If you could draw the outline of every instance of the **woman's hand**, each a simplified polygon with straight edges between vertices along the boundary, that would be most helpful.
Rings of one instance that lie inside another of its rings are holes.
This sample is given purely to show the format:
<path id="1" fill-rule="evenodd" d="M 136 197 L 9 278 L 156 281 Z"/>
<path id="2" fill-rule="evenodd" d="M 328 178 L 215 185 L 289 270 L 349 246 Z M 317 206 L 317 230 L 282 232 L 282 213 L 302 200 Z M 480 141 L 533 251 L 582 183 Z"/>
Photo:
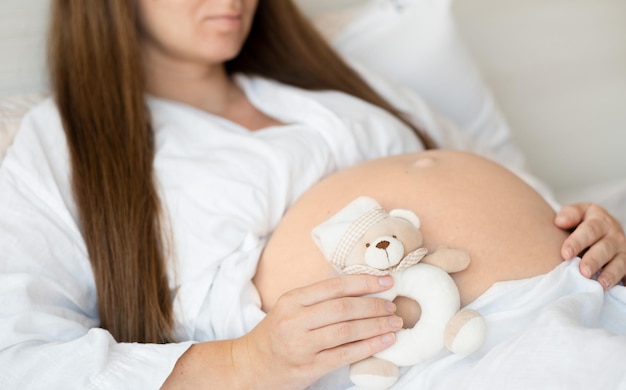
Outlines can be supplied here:
<path id="1" fill-rule="evenodd" d="M 233 364 L 245 388 L 303 388 L 333 370 L 368 357 L 392 345 L 395 340 L 394 333 L 402 329 L 402 320 L 394 314 L 396 307 L 392 302 L 377 298 L 360 296 L 387 290 L 393 283 L 393 278 L 365 275 L 348 275 L 321 281 L 306 287 L 295 289 L 283 295 L 261 323 L 249 333 L 233 343 Z"/>
<path id="2" fill-rule="evenodd" d="M 606 291 L 622 279 L 626 280 L 626 239 L 623 228 L 620 223 L 599 205 L 591 203 L 578 203 L 563 207 L 558 213 L 555 219 L 555 224 L 562 229 L 574 229 L 570 236 L 566 239 L 562 247 L 561 253 L 564 259 L 570 259 L 584 252 L 580 266 L 581 273 L 586 277 L 591 277 L 601 270 L 597 279 Z"/>

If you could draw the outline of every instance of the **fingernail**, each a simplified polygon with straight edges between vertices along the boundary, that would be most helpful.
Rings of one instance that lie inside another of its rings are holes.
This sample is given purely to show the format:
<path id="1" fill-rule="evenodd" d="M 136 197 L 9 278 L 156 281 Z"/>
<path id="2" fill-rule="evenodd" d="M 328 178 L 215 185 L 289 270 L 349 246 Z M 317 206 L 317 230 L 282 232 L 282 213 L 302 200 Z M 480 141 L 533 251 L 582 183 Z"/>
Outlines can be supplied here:
<path id="1" fill-rule="evenodd" d="M 388 287 L 392 285 L 393 284 L 393 280 L 391 276 L 383 276 L 378 279 L 379 284 L 384 287 Z"/>
<path id="2" fill-rule="evenodd" d="M 396 309 L 397 309 L 396 305 L 392 302 L 388 301 L 387 303 L 386 301 L 386 310 L 390 313 L 395 313 Z"/>
<path id="3" fill-rule="evenodd" d="M 400 317 L 395 316 L 389 319 L 389 324 L 391 325 L 392 329 L 397 330 L 402 328 L 403 322 L 402 318 Z"/>
<path id="4" fill-rule="evenodd" d="M 590 268 L 587 266 L 583 266 L 581 272 L 586 278 L 590 278 L 592 276 L 592 272 Z"/>
<path id="5" fill-rule="evenodd" d="M 381 339 L 382 344 L 387 345 L 389 345 L 393 343 L 395 339 L 395 335 L 393 333 L 389 333 L 382 336 Z"/>
<path id="6" fill-rule="evenodd" d="M 568 260 L 572 259 L 575 256 L 573 248 L 569 247 L 568 246 L 565 250 L 565 259 Z"/>
<path id="7" fill-rule="evenodd" d="M 557 215 L 555 220 L 557 224 L 564 223 L 568 222 L 568 218 L 569 219 L 566 215 L 560 214 L 558 215 Z"/>
<path id="8" fill-rule="evenodd" d="M 607 278 L 603 277 L 602 277 L 598 279 L 598 280 L 602 286 L 604 290 L 608 290 L 611 286 L 612 285 L 610 281 Z"/>

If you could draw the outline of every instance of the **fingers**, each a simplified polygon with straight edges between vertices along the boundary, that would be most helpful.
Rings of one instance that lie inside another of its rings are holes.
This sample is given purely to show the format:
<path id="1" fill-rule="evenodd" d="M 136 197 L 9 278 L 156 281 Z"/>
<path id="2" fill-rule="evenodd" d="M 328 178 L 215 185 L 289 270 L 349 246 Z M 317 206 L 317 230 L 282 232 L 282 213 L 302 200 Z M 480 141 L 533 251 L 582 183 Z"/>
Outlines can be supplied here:
<path id="1" fill-rule="evenodd" d="M 402 329 L 403 322 L 401 317 L 396 316 L 380 317 L 338 322 L 327 326 L 321 327 L 310 332 L 311 341 L 316 343 L 315 347 L 320 351 L 332 348 L 362 340 L 373 338 L 392 332 L 396 332 Z"/>
<path id="2" fill-rule="evenodd" d="M 576 226 L 570 236 L 564 241 L 561 252 L 564 259 L 569 259 L 584 252 L 580 264 L 580 273 L 589 278 L 598 274 L 597 281 L 607 290 L 615 285 L 622 279 L 626 279 L 626 238 L 622 225 L 599 205 L 588 203 L 581 203 L 565 207 L 556 215 L 555 224 L 562 228 L 571 228 Z"/>
<path id="3" fill-rule="evenodd" d="M 597 280 L 602 286 L 606 290 L 610 289 L 622 280 L 626 280 L 626 239 L 621 228 L 620 229 L 612 230 L 601 240 L 591 247 L 583 256 L 580 265 L 580 272 L 586 277 L 591 277 L 599 272 Z"/>
<path id="4" fill-rule="evenodd" d="M 368 275 L 345 275 L 338 277 L 332 278 L 321 281 L 305 287 L 296 289 L 291 291 L 286 294 L 281 299 L 286 300 L 290 300 L 302 306 L 309 306 L 314 304 L 332 299 L 343 297 L 354 297 L 383 291 L 389 289 L 393 284 L 393 278 L 386 276 L 381 277 Z"/>
<path id="5" fill-rule="evenodd" d="M 579 225 L 582 221 L 586 211 L 591 204 L 589 203 L 576 203 L 578 204 L 569 205 L 562 207 L 558 212 L 555 218 L 555 225 L 561 229 L 568 230 L 573 228 Z"/>
<path id="6" fill-rule="evenodd" d="M 271 313 L 271 317 L 275 318 L 274 326 L 279 334 L 289 334 L 297 330 L 307 335 L 308 348 L 321 350 L 334 347 L 338 345 L 376 336 L 389 332 L 396 328 L 388 326 L 381 328 L 381 324 L 388 324 L 396 309 L 396 305 L 384 299 L 373 297 L 364 297 L 363 295 L 376 293 L 387 289 L 393 284 L 393 280 L 390 276 L 380 277 L 368 275 L 347 275 L 329 279 L 301 288 L 295 289 L 281 296 Z M 364 332 L 366 322 L 369 328 Z M 312 332 L 322 328 L 322 332 Z"/>
<path id="7" fill-rule="evenodd" d="M 590 278 L 594 276 L 603 266 L 615 256 L 616 252 L 615 248 L 610 244 L 610 240 L 603 239 L 595 244 L 586 251 L 582 257 L 580 268 L 580 271 L 583 276 Z"/>
<path id="8" fill-rule="evenodd" d="M 402 318 L 395 316 L 396 305 L 383 299 L 370 297 L 342 297 L 319 303 L 306 308 L 308 317 L 316 322 L 318 318 L 324 318 L 316 327 L 312 327 L 307 337 L 314 349 L 318 350 L 317 359 L 321 359 L 322 364 L 326 364 L 332 369 L 364 359 L 390 346 L 395 340 L 394 332 L 401 331 L 403 324 Z"/>
<path id="9" fill-rule="evenodd" d="M 607 234 L 614 224 L 607 212 L 598 205 L 584 203 L 565 207 L 562 210 L 567 217 L 560 218 L 557 216 L 555 223 L 561 223 L 565 226 L 569 225 L 563 221 L 575 222 L 577 227 L 563 243 L 561 253 L 564 259 L 570 259 L 581 253 L 586 249 L 591 247 L 603 238 Z M 612 256 L 601 264 L 604 265 Z"/>
<path id="10" fill-rule="evenodd" d="M 368 357 L 386 348 L 395 341 L 394 333 L 402 328 L 402 320 L 393 314 L 396 309 L 395 304 L 384 299 L 368 296 L 362 296 L 386 290 L 393 285 L 393 279 L 389 277 L 379 277 L 368 275 L 352 275 L 333 278 L 291 291 L 281 296 L 275 306 L 259 324 L 246 336 L 253 361 L 263 367 L 263 372 L 275 370 L 294 373 L 301 383 L 306 383 L 332 370 Z"/>
<path id="11" fill-rule="evenodd" d="M 621 279 L 626 283 L 626 261 L 626 255 L 623 251 L 622 253 L 620 253 L 607 264 L 602 270 L 597 279 L 604 289 L 607 290 L 611 288 L 617 284 Z"/>
<path id="12" fill-rule="evenodd" d="M 298 289 L 289 292 L 279 299 L 279 310 L 299 311 L 301 320 L 308 330 L 312 330 L 334 324 L 360 319 L 372 318 L 392 315 L 396 309 L 396 305 L 381 298 L 362 297 L 362 295 L 375 293 L 388 289 L 393 283 L 391 276 L 379 277 L 368 275 L 346 275 L 329 279 Z M 326 348 L 337 344 L 319 346 Z M 366 337 L 375 335 L 371 334 Z"/>
<path id="13" fill-rule="evenodd" d="M 391 346 L 395 341 L 395 333 L 387 333 L 387 334 L 356 342 L 342 345 L 338 347 L 321 351 L 317 356 L 317 360 L 323 362 L 328 371 L 365 359 Z"/>
<path id="14" fill-rule="evenodd" d="M 356 298 L 349 297 L 334 299 L 310 306 L 308 309 L 310 318 L 314 318 L 319 319 L 314 322 L 309 324 L 309 329 L 313 330 L 318 328 L 345 321 L 349 321 L 366 318 L 372 318 L 390 316 L 394 314 L 396 310 L 396 305 L 392 302 L 378 298 L 368 298 L 364 297 Z"/>

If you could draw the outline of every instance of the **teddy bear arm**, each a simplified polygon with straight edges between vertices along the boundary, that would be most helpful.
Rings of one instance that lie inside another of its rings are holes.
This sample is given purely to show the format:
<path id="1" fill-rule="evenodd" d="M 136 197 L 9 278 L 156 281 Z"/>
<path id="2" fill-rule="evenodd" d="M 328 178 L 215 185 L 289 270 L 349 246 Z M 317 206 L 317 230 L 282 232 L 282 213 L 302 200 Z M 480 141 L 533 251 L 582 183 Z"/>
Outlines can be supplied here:
<path id="1" fill-rule="evenodd" d="M 469 266 L 470 260 L 469 254 L 464 250 L 442 247 L 441 247 L 424 257 L 422 261 L 423 263 L 432 265 L 442 269 L 448 273 L 452 273 L 461 271 L 465 269 Z"/>

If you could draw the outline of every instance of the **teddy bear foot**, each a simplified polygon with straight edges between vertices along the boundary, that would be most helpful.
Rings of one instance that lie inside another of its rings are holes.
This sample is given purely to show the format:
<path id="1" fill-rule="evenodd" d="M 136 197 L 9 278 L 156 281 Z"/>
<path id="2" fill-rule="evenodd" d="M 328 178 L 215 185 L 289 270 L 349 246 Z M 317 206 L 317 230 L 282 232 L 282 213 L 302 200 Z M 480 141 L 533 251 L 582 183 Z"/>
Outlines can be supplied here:
<path id="1" fill-rule="evenodd" d="M 350 379 L 355 385 L 361 389 L 368 390 L 382 390 L 387 389 L 393 385 L 397 380 L 399 376 L 399 370 L 397 366 L 389 361 L 372 357 L 353 364 L 350 369 Z"/>
<path id="2" fill-rule="evenodd" d="M 480 348 L 484 342 L 486 334 L 486 325 L 484 319 L 480 313 L 470 309 L 465 309 L 458 312 L 451 318 L 446 327 L 444 340 L 447 348 L 452 352 L 457 354 L 468 355 L 474 352 Z"/>

